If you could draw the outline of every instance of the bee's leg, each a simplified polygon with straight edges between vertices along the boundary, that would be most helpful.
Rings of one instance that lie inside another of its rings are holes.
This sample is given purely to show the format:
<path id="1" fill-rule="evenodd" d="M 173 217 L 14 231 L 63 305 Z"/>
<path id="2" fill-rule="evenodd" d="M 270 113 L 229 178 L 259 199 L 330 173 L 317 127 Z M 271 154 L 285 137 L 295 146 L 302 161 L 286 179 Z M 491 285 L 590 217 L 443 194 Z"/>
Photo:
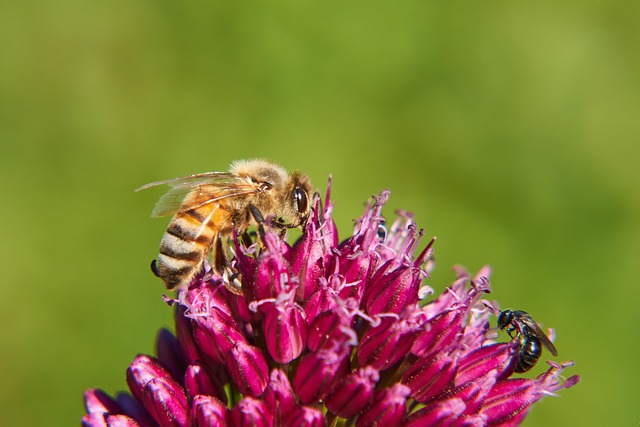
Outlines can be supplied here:
<path id="1" fill-rule="evenodd" d="M 275 230 L 281 239 L 285 239 L 286 233 L 287 228 L 294 228 L 288 224 L 285 224 L 282 220 L 278 221 L 279 220 L 274 220 L 272 224 L 273 229 Z"/>
<path id="2" fill-rule="evenodd" d="M 250 203 L 249 209 L 256 222 L 258 225 L 258 233 L 261 245 L 263 245 L 264 241 L 265 232 L 264 225 L 266 221 L 261 213 L 257 207 Z M 287 225 L 280 221 L 274 219 L 270 225 L 276 232 L 282 240 L 286 234 Z"/>
<path id="3" fill-rule="evenodd" d="M 243 289 L 241 279 L 238 273 L 234 271 L 229 267 L 227 265 L 222 273 L 223 283 L 228 290 L 233 293 L 239 295 L 243 295 Z"/>
<path id="4" fill-rule="evenodd" d="M 250 247 L 253 243 L 253 236 L 254 238 L 256 234 L 257 233 L 253 232 L 250 233 L 246 231 L 239 235 L 242 244 L 246 247 Z"/>
<path id="5" fill-rule="evenodd" d="M 258 235 L 260 242 L 261 246 L 264 246 L 265 229 L 264 228 L 265 219 L 259 209 L 253 204 L 249 204 L 249 209 L 256 222 L 258 225 Z"/>
<path id="6" fill-rule="evenodd" d="M 227 266 L 227 258 L 222 243 L 222 239 L 217 235 L 216 235 L 213 242 L 211 250 L 212 255 L 213 267 L 214 272 L 221 276 L 222 276 L 224 271 Z"/>
<path id="7" fill-rule="evenodd" d="M 249 204 L 249 210 L 251 214 L 257 223 L 260 225 L 264 224 L 265 220 L 262 214 L 258 208 L 254 205 L 253 204 Z"/>
<path id="8" fill-rule="evenodd" d="M 238 274 L 229 265 L 228 260 L 228 256 L 223 245 L 223 239 L 218 235 L 216 235 L 212 244 L 212 248 L 211 248 L 213 268 L 214 272 L 220 276 L 226 288 L 231 292 L 238 295 L 243 295 L 242 284 Z"/>
<path id="9" fill-rule="evenodd" d="M 152 273 L 157 277 L 161 277 L 160 273 L 157 266 L 157 261 L 158 260 L 154 259 L 151 261 L 151 265 L 150 265 Z"/>

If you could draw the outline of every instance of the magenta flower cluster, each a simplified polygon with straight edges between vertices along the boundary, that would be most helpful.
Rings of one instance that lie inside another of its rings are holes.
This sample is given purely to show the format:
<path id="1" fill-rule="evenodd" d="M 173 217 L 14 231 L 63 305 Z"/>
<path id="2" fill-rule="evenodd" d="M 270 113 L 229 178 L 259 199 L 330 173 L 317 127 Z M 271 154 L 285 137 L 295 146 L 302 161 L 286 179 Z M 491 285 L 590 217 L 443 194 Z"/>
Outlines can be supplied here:
<path id="1" fill-rule="evenodd" d="M 254 426 L 512 426 L 520 424 L 533 404 L 543 397 L 578 383 L 578 375 L 564 380 L 560 373 L 573 363 L 549 363 L 549 369 L 535 379 L 512 378 L 519 341 L 498 343 L 489 322 L 496 309 L 481 297 L 490 291 L 488 267 L 473 276 L 456 267 L 457 279 L 438 298 L 425 302 L 432 290 L 423 284 L 431 265 L 433 239 L 417 254 L 421 236 L 410 214 L 403 211 L 388 229 L 380 212 L 389 195 L 384 191 L 369 204 L 351 236 L 341 242 L 331 216 L 332 207 L 328 194 L 322 210 L 319 200 L 301 238 L 291 247 L 268 227 L 259 243 L 247 247 L 234 240 L 231 265 L 243 287 L 243 297 L 229 292 L 221 279 L 208 269 L 174 300 L 166 300 L 176 307 L 176 335 L 164 329 L 159 332 L 156 357 L 138 355 L 125 373 L 131 394 L 121 393 L 112 398 L 99 389 L 86 390 L 84 398 L 87 413 L 81 421 L 85 427 Z"/>

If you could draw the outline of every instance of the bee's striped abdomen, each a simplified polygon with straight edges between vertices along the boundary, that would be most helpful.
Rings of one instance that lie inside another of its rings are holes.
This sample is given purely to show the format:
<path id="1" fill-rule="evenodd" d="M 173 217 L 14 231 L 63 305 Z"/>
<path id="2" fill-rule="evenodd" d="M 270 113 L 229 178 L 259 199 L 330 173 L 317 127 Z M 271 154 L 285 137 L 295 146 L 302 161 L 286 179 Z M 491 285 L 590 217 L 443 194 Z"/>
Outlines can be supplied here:
<path id="1" fill-rule="evenodd" d="M 542 352 L 541 343 L 537 337 L 523 334 L 524 335 L 520 335 L 520 349 L 514 371 L 520 373 L 526 372 L 534 367 L 539 360 Z"/>
<path id="2" fill-rule="evenodd" d="M 168 289 L 188 286 L 193 276 L 201 270 L 203 261 L 207 254 L 215 237 L 216 229 L 215 222 L 211 219 L 216 206 L 204 206 L 200 208 L 176 214 L 170 223 L 168 228 L 161 241 L 157 262 L 152 267 L 156 275 L 161 278 Z"/>

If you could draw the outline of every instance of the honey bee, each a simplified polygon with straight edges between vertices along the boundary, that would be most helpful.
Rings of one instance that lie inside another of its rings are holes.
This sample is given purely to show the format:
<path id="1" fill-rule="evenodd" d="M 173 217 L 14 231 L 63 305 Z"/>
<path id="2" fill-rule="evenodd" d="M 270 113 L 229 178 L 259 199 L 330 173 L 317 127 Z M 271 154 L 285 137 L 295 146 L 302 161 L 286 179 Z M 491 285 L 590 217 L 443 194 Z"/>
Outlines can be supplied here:
<path id="1" fill-rule="evenodd" d="M 557 356 L 557 350 L 553 344 L 532 317 L 524 311 L 507 309 L 501 312 L 498 318 L 498 327 L 505 330 L 512 338 L 519 338 L 520 347 L 515 367 L 515 372 L 522 373 L 527 371 L 534 367 L 540 358 L 542 351 L 542 345 L 551 352 L 553 356 Z M 512 335 L 515 331 L 517 336 Z"/>
<path id="2" fill-rule="evenodd" d="M 173 187 L 159 199 L 152 212 L 152 218 L 174 214 L 161 241 L 158 258 L 152 261 L 151 267 L 154 274 L 162 280 L 167 289 L 187 288 L 194 276 L 202 270 L 204 261 L 211 253 L 213 270 L 224 277 L 229 260 L 223 244 L 234 232 L 240 235 L 246 232 L 249 226 L 270 215 L 274 216 L 273 226 L 280 229 L 283 234 L 287 228 L 303 228 L 309 216 L 311 184 L 307 176 L 297 172 L 290 173 L 278 165 L 264 160 L 245 160 L 233 162 L 228 172 L 210 172 L 150 183 L 140 187 L 136 191 L 166 184 Z M 235 293 L 242 293 L 239 284 L 225 285 Z"/>

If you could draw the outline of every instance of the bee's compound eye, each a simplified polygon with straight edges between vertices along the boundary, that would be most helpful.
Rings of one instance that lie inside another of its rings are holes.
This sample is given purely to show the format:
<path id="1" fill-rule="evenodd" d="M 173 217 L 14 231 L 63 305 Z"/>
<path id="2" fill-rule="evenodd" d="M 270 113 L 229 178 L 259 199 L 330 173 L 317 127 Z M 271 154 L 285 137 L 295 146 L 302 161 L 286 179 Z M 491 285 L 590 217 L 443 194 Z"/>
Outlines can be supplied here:
<path id="1" fill-rule="evenodd" d="M 295 202 L 297 211 L 302 214 L 307 212 L 308 208 L 308 198 L 307 194 L 303 188 L 299 187 L 295 187 L 293 191 L 293 198 Z"/>
<path id="2" fill-rule="evenodd" d="M 504 329 L 507 325 L 508 326 L 511 321 L 511 311 L 509 310 L 505 310 L 500 313 L 500 314 L 498 318 L 498 326 L 500 329 Z"/>

